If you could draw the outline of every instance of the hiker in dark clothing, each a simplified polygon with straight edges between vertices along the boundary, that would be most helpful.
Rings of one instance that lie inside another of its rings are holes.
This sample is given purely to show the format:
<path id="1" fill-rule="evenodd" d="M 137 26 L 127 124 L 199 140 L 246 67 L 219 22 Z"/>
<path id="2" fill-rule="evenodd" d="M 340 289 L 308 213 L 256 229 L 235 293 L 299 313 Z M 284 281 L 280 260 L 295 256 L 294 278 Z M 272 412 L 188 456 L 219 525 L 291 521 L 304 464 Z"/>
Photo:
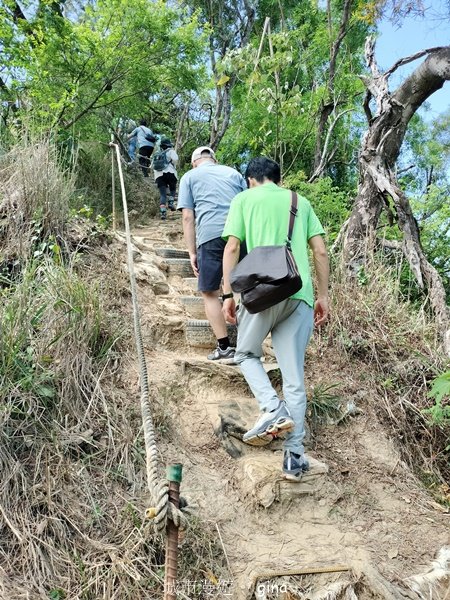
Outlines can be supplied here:
<path id="1" fill-rule="evenodd" d="M 129 140 L 136 136 L 137 142 L 139 161 L 145 178 L 149 176 L 150 158 L 153 152 L 156 140 L 157 139 L 150 128 L 149 128 L 145 119 L 141 119 L 139 126 L 132 131 L 128 137 Z"/>

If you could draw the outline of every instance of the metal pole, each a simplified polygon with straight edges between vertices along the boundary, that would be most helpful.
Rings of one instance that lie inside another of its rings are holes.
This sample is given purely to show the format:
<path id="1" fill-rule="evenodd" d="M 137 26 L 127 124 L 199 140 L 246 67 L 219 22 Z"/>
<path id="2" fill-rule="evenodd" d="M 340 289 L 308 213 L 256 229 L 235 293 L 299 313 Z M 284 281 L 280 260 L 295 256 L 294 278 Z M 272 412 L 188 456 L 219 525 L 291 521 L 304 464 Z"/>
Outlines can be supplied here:
<path id="1" fill-rule="evenodd" d="M 116 213 L 115 190 L 115 165 L 114 148 L 111 154 L 112 160 L 112 223 L 113 231 L 116 231 Z M 114 137 L 115 136 L 111 135 L 111 143 L 115 142 L 114 141 Z"/>
<path id="2" fill-rule="evenodd" d="M 176 584 L 177 580 L 178 546 L 178 528 L 169 518 L 167 526 L 166 556 L 165 565 L 164 600 L 176 600 L 177 596 Z M 180 485 L 182 478 L 182 465 L 178 463 L 169 466 L 167 469 L 167 478 L 169 482 L 169 501 L 177 508 L 179 508 L 179 495 Z"/>

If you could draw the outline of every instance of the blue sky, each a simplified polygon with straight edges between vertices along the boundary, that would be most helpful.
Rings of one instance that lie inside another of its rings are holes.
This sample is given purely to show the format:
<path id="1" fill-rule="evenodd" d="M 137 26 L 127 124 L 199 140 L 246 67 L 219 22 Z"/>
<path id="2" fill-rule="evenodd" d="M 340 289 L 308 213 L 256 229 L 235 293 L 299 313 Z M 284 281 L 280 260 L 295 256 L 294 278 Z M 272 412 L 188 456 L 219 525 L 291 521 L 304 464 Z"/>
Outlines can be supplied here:
<path id="1" fill-rule="evenodd" d="M 425 4 L 429 7 L 426 18 L 405 18 L 400 26 L 393 25 L 386 20 L 379 25 L 380 35 L 377 41 L 376 54 L 379 66 L 384 70 L 390 67 L 400 58 L 411 55 L 423 49 L 436 46 L 450 45 L 450 17 L 445 21 L 439 18 L 437 14 L 449 14 L 445 6 L 445 0 L 428 0 Z M 429 119 L 434 117 L 450 108 L 450 81 L 444 84 L 443 88 L 432 95 L 428 101 L 430 109 L 426 114 Z M 422 58 L 399 69 L 396 75 L 391 76 L 391 90 L 415 68 L 419 65 Z"/>

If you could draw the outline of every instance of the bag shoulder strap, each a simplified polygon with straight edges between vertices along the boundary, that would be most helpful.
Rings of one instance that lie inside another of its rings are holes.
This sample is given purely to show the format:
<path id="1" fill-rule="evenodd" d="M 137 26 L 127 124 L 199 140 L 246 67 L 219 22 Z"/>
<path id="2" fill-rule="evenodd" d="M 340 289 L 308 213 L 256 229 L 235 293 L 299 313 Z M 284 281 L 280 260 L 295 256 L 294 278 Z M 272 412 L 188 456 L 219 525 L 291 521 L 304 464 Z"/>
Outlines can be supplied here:
<path id="1" fill-rule="evenodd" d="M 296 215 L 298 211 L 297 207 L 298 199 L 296 192 L 291 191 L 291 201 L 290 214 L 288 232 L 286 246 L 291 250 L 291 242 L 294 224 Z"/>

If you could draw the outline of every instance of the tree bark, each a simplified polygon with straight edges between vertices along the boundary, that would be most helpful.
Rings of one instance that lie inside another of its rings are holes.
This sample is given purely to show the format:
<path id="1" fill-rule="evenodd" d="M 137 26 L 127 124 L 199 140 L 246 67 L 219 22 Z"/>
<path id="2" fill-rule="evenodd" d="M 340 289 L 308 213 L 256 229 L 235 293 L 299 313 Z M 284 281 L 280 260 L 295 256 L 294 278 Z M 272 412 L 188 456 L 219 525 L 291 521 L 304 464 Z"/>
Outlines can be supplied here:
<path id="1" fill-rule="evenodd" d="M 450 355 L 450 313 L 446 303 L 445 290 L 439 275 L 426 257 L 421 246 L 419 229 L 406 196 L 398 184 L 395 167 L 409 121 L 416 111 L 430 95 L 442 87 L 445 81 L 450 80 L 450 47 L 434 48 L 414 56 L 429 55 L 392 94 L 388 89 L 388 78 L 398 66 L 410 61 L 404 58 L 384 74 L 379 72 L 374 55 L 374 42 L 370 38 L 366 44 L 366 58 L 373 76 L 365 81 L 369 96 L 375 99 L 377 108 L 373 118 L 368 110 L 369 128 L 363 138 L 359 162 L 360 175 L 358 192 L 343 238 L 343 247 L 345 263 L 350 274 L 355 274 L 365 262 L 367 256 L 374 251 L 378 221 L 383 210 L 395 218 L 403 234 L 403 252 L 420 286 L 428 290 L 430 303 L 434 312 L 446 349 Z"/>

